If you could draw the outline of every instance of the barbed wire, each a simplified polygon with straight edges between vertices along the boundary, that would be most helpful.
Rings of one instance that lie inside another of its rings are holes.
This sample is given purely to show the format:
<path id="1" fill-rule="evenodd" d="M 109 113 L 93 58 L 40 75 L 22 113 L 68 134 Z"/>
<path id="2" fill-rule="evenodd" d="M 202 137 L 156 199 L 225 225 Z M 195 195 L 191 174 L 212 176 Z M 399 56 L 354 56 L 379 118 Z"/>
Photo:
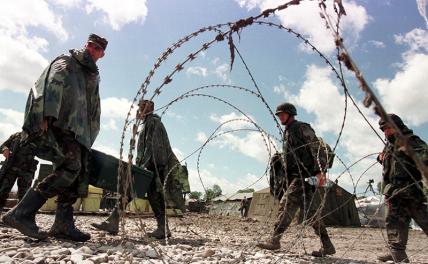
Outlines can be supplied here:
<path id="1" fill-rule="evenodd" d="M 261 20 L 268 18 L 274 14 L 291 6 L 300 4 L 301 0 L 293 0 L 272 9 L 267 9 L 258 15 L 235 21 L 202 28 L 180 39 L 165 50 L 157 60 L 138 90 L 132 102 L 124 123 L 120 144 L 120 161 L 118 173 L 118 193 L 123 185 L 125 194 L 130 187 L 132 193 L 134 189 L 131 172 L 131 168 L 134 157 L 133 153 L 136 149 L 136 139 L 143 121 L 139 118 L 130 118 L 137 103 L 145 98 L 148 93 L 151 80 L 160 67 L 181 47 L 197 37 L 207 33 L 216 33 L 215 37 L 205 42 L 174 67 L 161 83 L 156 86 L 148 100 L 152 100 L 161 94 L 162 90 L 172 82 L 174 76 L 183 70 L 188 63 L 195 60 L 198 56 L 216 44 L 227 40 L 230 56 L 230 65 L 231 71 L 237 55 L 251 81 L 255 90 L 233 85 L 219 84 L 206 85 L 187 91 L 156 111 L 162 110 L 161 117 L 167 112 L 174 103 L 191 98 L 206 98 L 224 104 L 238 112 L 246 118 L 239 118 L 220 123 L 202 145 L 180 161 L 181 163 L 197 153 L 197 173 L 203 189 L 207 191 L 200 171 L 202 154 L 209 143 L 227 134 L 240 132 L 257 133 L 262 137 L 267 153 L 267 157 L 270 162 L 273 153 L 280 152 L 274 141 L 281 142 L 284 137 L 284 133 L 270 106 L 264 96 L 250 68 L 243 55 L 234 42 L 234 34 L 240 37 L 244 29 L 257 25 L 277 28 L 293 35 L 312 49 L 330 69 L 334 74 L 343 90 L 344 98 L 344 112 L 333 148 L 333 152 L 339 147 L 348 116 L 348 99 L 376 136 L 385 144 L 383 138 L 373 126 L 349 91 L 344 77 L 343 64 L 354 73 L 362 89 L 365 93 L 364 106 L 369 107 L 374 104 L 375 113 L 385 120 L 398 130 L 387 115 L 380 102 L 367 84 L 363 76 L 350 56 L 344 45 L 340 30 L 340 21 L 345 12 L 340 1 L 334 1 L 333 8 L 337 17 L 334 23 L 323 0 L 319 1 L 321 16 L 325 20 L 327 28 L 331 30 L 336 44 L 337 64 L 330 61 L 320 50 L 301 34 L 294 30 L 279 24 Z M 276 125 L 280 139 L 270 134 L 246 113 L 231 102 L 223 98 L 201 92 L 203 89 L 226 88 L 246 93 L 259 99 Z M 352 183 L 353 195 L 339 207 L 330 212 L 322 213 L 327 201 L 328 191 L 325 191 L 315 214 L 311 216 L 308 215 L 305 186 L 302 180 L 303 196 L 303 223 L 306 224 L 323 219 L 337 211 L 356 197 L 360 181 L 370 169 L 375 167 L 377 163 L 371 163 L 355 180 L 350 169 L 363 161 L 380 153 L 373 153 L 362 157 L 348 166 L 345 161 L 336 153 L 336 159 L 344 166 L 345 170 L 336 177 L 336 181 L 347 173 Z M 129 141 L 128 165 L 125 171 L 122 162 L 126 136 L 131 125 L 131 133 Z M 403 145 L 408 153 L 415 161 L 421 171 L 426 172 L 426 169 L 407 142 L 403 140 Z M 223 127 L 232 122 L 247 122 L 255 128 L 246 128 L 223 130 Z M 305 246 L 302 239 L 308 228 L 304 227 L 297 232 L 296 241 L 290 246 L 301 245 L 306 253 Z M 291 154 L 298 166 L 301 178 L 307 168 L 302 164 L 293 149 Z M 327 171 L 327 180 L 329 173 L 328 168 L 323 168 L 319 158 L 322 151 L 327 152 L 327 148 L 319 148 L 316 158 L 320 171 Z M 168 179 L 173 174 L 173 167 L 166 175 L 162 190 L 165 195 Z M 267 164 L 266 168 L 261 177 L 248 186 L 252 186 L 269 173 L 270 164 Z M 122 239 L 126 238 L 125 224 L 122 220 Z M 140 220 L 137 224 L 141 227 L 141 231 L 145 234 L 144 224 Z M 342 256 L 346 255 L 353 247 L 349 246 Z M 287 162 L 283 157 L 282 162 L 287 171 Z M 373 220 L 379 212 L 380 204 L 372 218 Z M 307 204 L 312 205 L 315 194 Z M 159 174 L 156 168 L 155 177 Z M 268 218 L 273 215 L 272 209 Z M 124 220 L 124 212 L 120 212 Z M 126 203 L 127 197 L 122 197 Z M 137 116 L 141 109 L 137 109 Z M 360 237 L 366 231 L 362 231 Z M 169 258 L 168 254 L 162 254 Z M 401 190 L 395 194 L 406 190 Z"/>

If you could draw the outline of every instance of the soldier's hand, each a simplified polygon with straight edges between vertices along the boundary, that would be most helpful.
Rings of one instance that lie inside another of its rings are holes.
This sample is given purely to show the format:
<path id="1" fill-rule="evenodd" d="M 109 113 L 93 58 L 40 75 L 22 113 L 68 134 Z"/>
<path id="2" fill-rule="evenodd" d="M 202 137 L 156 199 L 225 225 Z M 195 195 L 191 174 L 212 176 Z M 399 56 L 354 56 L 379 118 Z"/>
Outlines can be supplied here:
<path id="1" fill-rule="evenodd" d="M 3 153 L 3 155 L 7 160 L 9 158 L 10 154 L 10 150 L 8 149 L 4 149 L 2 155 Z"/>
<path id="2" fill-rule="evenodd" d="M 43 132 L 47 132 L 48 128 L 48 119 L 45 118 L 42 123 L 41 128 Z"/>
<path id="3" fill-rule="evenodd" d="M 316 176 L 317 178 L 317 183 L 318 187 L 323 186 L 326 184 L 326 174 L 322 172 L 321 172 Z"/>
<path id="4" fill-rule="evenodd" d="M 380 164 L 382 164 L 384 159 L 384 153 L 383 152 L 378 155 L 377 160 Z"/>

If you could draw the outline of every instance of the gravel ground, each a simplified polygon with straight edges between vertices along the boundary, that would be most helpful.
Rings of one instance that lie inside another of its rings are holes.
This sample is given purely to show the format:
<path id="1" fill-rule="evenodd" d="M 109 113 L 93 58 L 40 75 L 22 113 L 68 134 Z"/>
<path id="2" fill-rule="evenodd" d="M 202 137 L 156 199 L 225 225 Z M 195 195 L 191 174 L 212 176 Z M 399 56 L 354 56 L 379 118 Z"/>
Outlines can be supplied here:
<path id="1" fill-rule="evenodd" d="M 268 237 L 272 227 L 271 223 L 254 221 L 250 219 L 241 220 L 237 218 L 190 214 L 182 218 L 173 218 L 169 220 L 173 237 L 166 242 L 162 242 L 145 239 L 143 229 L 150 231 L 156 226 L 153 218 L 127 218 L 125 225 L 126 234 L 122 233 L 118 236 L 111 236 L 95 230 L 90 227 L 90 223 L 99 221 L 106 217 L 94 216 L 77 216 L 76 224 L 84 230 L 91 233 L 92 239 L 85 243 L 76 243 L 52 239 L 40 242 L 29 239 L 12 229 L 0 227 L 0 263 L 58 263 L 62 264 L 83 263 L 198 263 L 352 263 L 376 263 L 376 256 L 385 252 L 384 232 L 380 229 L 368 228 L 328 228 L 338 253 L 333 257 L 316 259 L 309 256 L 310 252 L 319 248 L 319 241 L 310 228 L 304 228 L 300 226 L 292 226 L 283 237 L 281 250 L 271 252 L 257 249 L 254 244 Z M 412 263 L 428 263 L 428 238 L 420 231 L 411 230 L 408 251 Z M 46 215 L 40 214 L 37 218 L 38 224 L 47 230 L 53 222 L 53 215 Z"/>

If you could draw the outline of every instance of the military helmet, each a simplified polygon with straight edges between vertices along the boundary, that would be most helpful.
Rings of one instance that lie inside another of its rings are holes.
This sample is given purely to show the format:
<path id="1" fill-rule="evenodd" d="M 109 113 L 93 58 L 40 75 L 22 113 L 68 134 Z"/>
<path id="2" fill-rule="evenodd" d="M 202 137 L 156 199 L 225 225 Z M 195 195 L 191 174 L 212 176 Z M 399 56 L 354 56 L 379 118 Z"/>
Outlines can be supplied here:
<path id="1" fill-rule="evenodd" d="M 287 113 L 293 116 L 296 116 L 297 114 L 297 110 L 295 106 L 292 104 L 287 102 L 282 104 L 281 104 L 277 106 L 276 110 L 275 115 L 277 115 L 281 113 Z"/>
<path id="2" fill-rule="evenodd" d="M 404 123 L 400 117 L 398 115 L 391 113 L 392 114 L 387 114 L 388 116 L 394 123 L 399 129 L 402 129 L 406 127 Z M 379 121 L 379 128 L 382 130 L 384 130 L 387 125 L 387 121 L 381 118 Z"/>

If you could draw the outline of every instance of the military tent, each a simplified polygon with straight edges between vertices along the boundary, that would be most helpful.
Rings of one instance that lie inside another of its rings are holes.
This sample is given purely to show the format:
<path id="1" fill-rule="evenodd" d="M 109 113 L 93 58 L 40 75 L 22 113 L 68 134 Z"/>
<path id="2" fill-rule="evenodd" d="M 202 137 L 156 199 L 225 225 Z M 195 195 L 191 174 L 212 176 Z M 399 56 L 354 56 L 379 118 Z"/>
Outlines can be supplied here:
<path id="1" fill-rule="evenodd" d="M 317 190 L 314 196 L 314 206 L 319 207 L 324 197 L 325 191 L 327 190 L 326 202 L 321 215 L 326 225 L 331 226 L 360 226 L 360 221 L 353 195 L 334 183 L 330 188 L 321 188 Z M 249 217 L 261 220 L 265 220 L 268 218 L 275 218 L 277 215 L 279 205 L 279 201 L 274 199 L 274 198 L 270 193 L 270 189 L 266 188 L 256 192 L 253 195 L 251 204 L 248 215 Z M 302 222 L 302 214 L 299 214 L 298 222 Z"/>
<path id="2" fill-rule="evenodd" d="M 212 203 L 209 207 L 209 214 L 215 215 L 232 216 L 240 216 L 241 199 L 242 200 L 245 196 L 247 199 L 249 204 L 251 204 L 252 196 L 253 198 L 253 193 L 236 193 L 232 195 L 223 195 L 214 199 L 213 199 Z"/>

